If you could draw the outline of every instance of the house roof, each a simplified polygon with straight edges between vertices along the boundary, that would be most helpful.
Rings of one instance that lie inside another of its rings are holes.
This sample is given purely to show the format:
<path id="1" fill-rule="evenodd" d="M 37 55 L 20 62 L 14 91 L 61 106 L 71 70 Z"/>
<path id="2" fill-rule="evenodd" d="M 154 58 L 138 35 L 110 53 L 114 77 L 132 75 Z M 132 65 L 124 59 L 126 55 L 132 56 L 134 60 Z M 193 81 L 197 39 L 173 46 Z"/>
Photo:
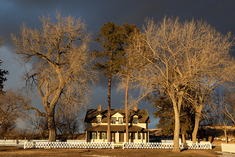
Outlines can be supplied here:
<path id="1" fill-rule="evenodd" d="M 86 129 L 86 131 L 107 131 L 107 125 L 97 125 L 97 126 Z M 113 131 L 126 132 L 126 128 L 125 127 L 127 126 L 123 125 L 111 125 L 111 131 Z M 149 130 L 138 126 L 132 126 L 134 125 L 130 126 L 129 127 L 128 131 L 131 132 L 137 132 L 135 131 L 142 132 L 146 132 Z"/>
<path id="2" fill-rule="evenodd" d="M 85 118 L 84 122 L 89 123 L 97 123 L 96 116 L 101 115 L 102 115 L 102 119 L 101 122 L 103 123 L 107 123 L 107 109 L 101 109 L 100 111 L 97 109 L 87 109 L 86 117 Z M 137 110 L 129 110 L 129 121 L 127 122 L 131 123 L 133 120 L 133 116 L 136 115 L 138 116 L 138 122 L 141 123 L 150 123 L 149 115 L 147 110 L 145 109 L 139 109 Z M 126 122 L 125 111 L 124 109 L 111 109 L 111 116 L 118 112 L 119 113 L 123 115 L 123 122 Z"/>

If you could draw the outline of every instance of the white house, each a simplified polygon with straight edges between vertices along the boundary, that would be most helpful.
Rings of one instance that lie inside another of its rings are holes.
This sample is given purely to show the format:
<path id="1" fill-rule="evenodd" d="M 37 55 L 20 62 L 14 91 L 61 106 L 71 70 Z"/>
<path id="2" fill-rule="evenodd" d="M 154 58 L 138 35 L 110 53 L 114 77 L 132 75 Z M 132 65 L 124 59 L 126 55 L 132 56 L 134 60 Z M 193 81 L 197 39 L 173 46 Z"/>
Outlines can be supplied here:
<path id="1" fill-rule="evenodd" d="M 89 142 L 107 142 L 107 109 L 102 109 L 100 104 L 98 109 L 88 109 L 86 115 L 85 120 L 84 120 L 87 125 L 86 126 L 86 141 Z M 149 115 L 147 110 L 143 109 L 137 109 L 137 107 L 134 107 L 134 109 L 129 111 L 128 123 L 129 127 L 129 142 L 149 142 L 149 136 L 148 123 L 150 123 Z M 111 109 L 111 138 L 112 142 L 119 143 L 125 142 L 126 140 L 126 123 L 125 110 L 123 109 Z"/>

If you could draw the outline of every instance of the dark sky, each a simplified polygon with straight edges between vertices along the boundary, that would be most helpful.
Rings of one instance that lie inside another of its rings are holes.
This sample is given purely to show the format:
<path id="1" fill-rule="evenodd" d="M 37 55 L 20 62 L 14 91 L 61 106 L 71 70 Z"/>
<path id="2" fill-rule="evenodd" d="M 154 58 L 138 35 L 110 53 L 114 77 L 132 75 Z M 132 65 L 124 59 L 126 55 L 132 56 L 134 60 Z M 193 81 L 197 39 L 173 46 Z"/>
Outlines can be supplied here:
<path id="1" fill-rule="evenodd" d="M 76 17 L 82 17 L 86 22 L 88 26 L 88 30 L 93 32 L 93 38 L 95 38 L 101 26 L 106 22 L 110 21 L 120 25 L 124 23 L 136 24 L 140 29 L 144 23 L 144 19 L 147 17 L 152 18 L 157 22 L 165 16 L 180 17 L 181 21 L 193 19 L 206 21 L 219 31 L 225 34 L 230 31 L 234 36 L 235 32 L 235 0 L 82 0 L 4 0 L 0 0 L 0 37 L 5 38 L 5 44 L 0 49 L 0 58 L 3 62 L 1 68 L 9 71 L 10 75 L 7 76 L 8 80 L 5 84 L 5 90 L 10 88 L 13 89 L 21 88 L 25 85 L 21 78 L 21 76 L 26 68 L 27 69 L 31 65 L 21 66 L 18 62 L 12 51 L 11 45 L 9 37 L 11 33 L 15 33 L 19 32 L 20 26 L 24 23 L 29 27 L 39 27 L 41 23 L 40 22 L 39 17 L 43 15 L 49 15 L 53 18 L 57 10 L 61 12 L 65 16 L 70 15 Z M 107 105 L 107 88 L 104 86 L 96 86 L 94 89 L 89 108 L 95 108 L 101 103 L 105 108 Z M 124 98 L 123 93 L 117 92 L 113 88 L 112 95 L 112 104 L 113 108 L 123 108 L 124 104 Z M 151 121 L 150 128 L 154 128 L 157 120 L 152 117 L 153 108 L 149 105 L 140 104 L 138 108 L 147 108 L 151 117 Z M 36 93 L 31 95 L 34 105 L 40 105 L 40 98 L 36 97 Z"/>

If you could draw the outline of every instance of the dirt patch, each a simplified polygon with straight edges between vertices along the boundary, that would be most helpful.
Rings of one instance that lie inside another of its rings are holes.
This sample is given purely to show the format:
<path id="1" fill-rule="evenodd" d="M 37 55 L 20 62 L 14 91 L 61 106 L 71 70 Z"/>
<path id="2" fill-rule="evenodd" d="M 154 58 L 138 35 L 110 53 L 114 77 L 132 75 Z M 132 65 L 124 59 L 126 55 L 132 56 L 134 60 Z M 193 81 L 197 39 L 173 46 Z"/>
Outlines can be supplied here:
<path id="1" fill-rule="evenodd" d="M 17 147 L 0 147 L 0 156 L 8 157 L 9 156 L 25 156 L 29 157 L 30 156 L 35 157 L 42 156 L 46 157 L 47 156 L 52 156 L 56 157 L 69 156 L 94 157 L 116 157 L 123 156 L 121 157 L 134 156 L 149 156 L 168 157 L 168 156 L 175 157 L 184 156 L 197 157 L 199 156 L 214 157 L 218 154 L 213 150 L 185 150 L 179 153 L 174 153 L 170 150 L 150 149 L 98 149 L 25 149 Z"/>

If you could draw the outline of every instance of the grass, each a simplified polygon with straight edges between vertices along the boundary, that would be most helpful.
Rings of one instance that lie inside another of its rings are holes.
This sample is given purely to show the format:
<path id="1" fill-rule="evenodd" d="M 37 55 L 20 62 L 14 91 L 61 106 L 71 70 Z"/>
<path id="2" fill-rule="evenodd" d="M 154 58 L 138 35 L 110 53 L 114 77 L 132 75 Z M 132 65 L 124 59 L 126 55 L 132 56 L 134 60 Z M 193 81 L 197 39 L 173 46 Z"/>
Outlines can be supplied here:
<path id="1" fill-rule="evenodd" d="M 17 156 L 21 157 L 25 156 L 28 157 L 30 156 L 35 157 L 44 156 L 42 157 L 51 156 L 57 157 L 64 156 L 78 156 L 91 157 L 89 156 L 100 157 L 98 156 L 106 157 L 111 156 L 109 157 L 130 156 L 142 156 L 140 157 L 148 156 L 169 157 L 167 156 L 177 157 L 184 156 L 197 157 L 199 156 L 214 157 L 218 154 L 214 151 L 220 151 L 220 148 L 215 148 L 212 150 L 185 150 L 179 153 L 175 153 L 170 150 L 156 149 L 103 149 L 24 149 L 20 147 L 0 147 L 0 156 L 6 157 L 10 156 Z"/>

